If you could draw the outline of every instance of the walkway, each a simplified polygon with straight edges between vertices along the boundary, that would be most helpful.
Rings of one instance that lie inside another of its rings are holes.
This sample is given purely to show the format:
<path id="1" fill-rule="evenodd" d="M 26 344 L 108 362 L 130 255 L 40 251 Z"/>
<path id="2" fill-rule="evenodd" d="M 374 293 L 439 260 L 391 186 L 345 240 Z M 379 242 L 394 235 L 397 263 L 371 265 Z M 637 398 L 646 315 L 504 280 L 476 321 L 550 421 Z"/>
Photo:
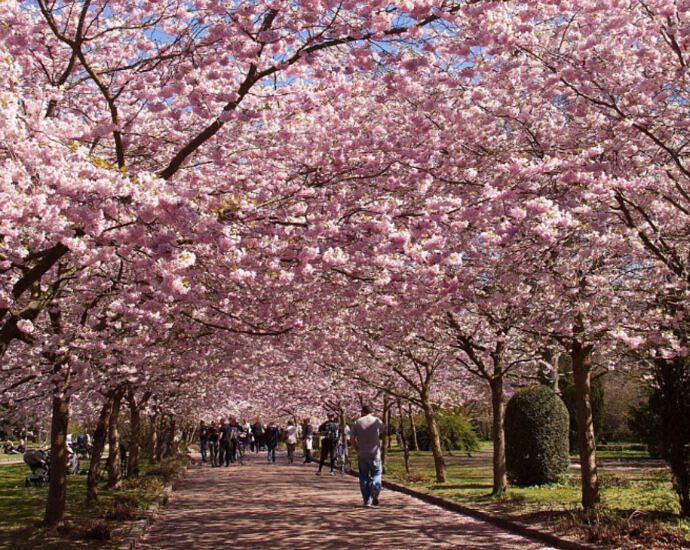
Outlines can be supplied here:
<path id="1" fill-rule="evenodd" d="M 384 490 L 381 495 L 381 506 L 377 508 L 363 508 L 356 479 L 349 476 L 315 476 L 314 465 L 288 465 L 283 454 L 275 465 L 266 463 L 258 457 L 252 457 L 242 466 L 232 465 L 228 468 L 192 468 L 180 483 L 168 506 L 151 526 L 143 542 L 136 548 L 159 549 L 275 548 L 296 549 L 309 548 L 426 549 L 437 548 L 538 550 L 548 547 L 471 518 L 451 513 L 408 496 Z"/>

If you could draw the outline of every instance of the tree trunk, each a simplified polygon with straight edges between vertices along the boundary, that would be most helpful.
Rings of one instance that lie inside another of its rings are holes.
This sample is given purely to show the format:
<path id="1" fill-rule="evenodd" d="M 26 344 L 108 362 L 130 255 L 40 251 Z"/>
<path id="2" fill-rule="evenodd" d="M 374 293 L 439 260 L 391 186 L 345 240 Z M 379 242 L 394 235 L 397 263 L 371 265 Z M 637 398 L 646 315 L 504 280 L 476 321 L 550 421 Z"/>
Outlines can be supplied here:
<path id="1" fill-rule="evenodd" d="M 166 458 L 174 457 L 178 455 L 178 448 L 175 442 L 176 426 L 176 421 L 175 417 L 171 416 L 170 421 L 169 429 L 166 436 L 164 448 L 163 457 Z"/>
<path id="2" fill-rule="evenodd" d="M 141 403 L 137 404 L 135 398 L 134 392 L 129 389 L 128 396 L 128 400 L 130 412 L 130 442 L 127 466 L 127 477 L 131 478 L 139 475 L 140 436 L 141 432 Z"/>
<path id="3" fill-rule="evenodd" d="M 508 487 L 507 477 L 505 441 L 505 403 L 503 389 L 503 377 L 495 377 L 490 380 L 492 407 L 492 428 L 493 450 L 493 484 L 492 493 L 494 495 L 506 492 Z"/>
<path id="4" fill-rule="evenodd" d="M 50 479 L 44 519 L 44 524 L 49 527 L 56 526 L 63 522 L 66 502 L 66 481 L 68 458 L 67 445 L 66 441 L 69 419 L 69 396 L 66 392 L 66 387 L 69 380 L 69 374 L 67 372 L 63 387 L 54 389 L 52 404 L 50 463 Z M 54 372 L 59 373 L 60 367 L 55 367 Z M 64 368 L 69 369 L 66 365 Z"/>
<path id="5" fill-rule="evenodd" d="M 98 499 L 97 489 L 97 485 L 100 478 L 100 473 L 101 457 L 104 449 L 108 431 L 109 420 L 112 410 L 112 397 L 108 395 L 102 407 L 96 427 L 93 440 L 90 462 L 87 480 L 87 502 L 94 502 Z"/>
<path id="6" fill-rule="evenodd" d="M 386 474 L 386 462 L 388 454 L 390 434 L 389 433 L 389 422 L 390 402 L 388 396 L 384 394 L 383 403 L 383 414 L 384 430 L 382 435 L 381 456 L 382 473 Z"/>
<path id="7" fill-rule="evenodd" d="M 554 391 L 557 395 L 560 395 L 560 389 L 559 385 L 560 379 L 559 367 L 560 361 L 560 357 L 561 353 L 556 350 L 553 354 L 551 361 L 552 363 L 552 387 Z"/>
<path id="8" fill-rule="evenodd" d="M 158 435 L 155 447 L 155 462 L 160 462 L 163 456 L 165 448 L 166 436 L 166 420 L 164 415 L 160 415 L 160 418 L 157 423 L 157 427 Z"/>
<path id="9" fill-rule="evenodd" d="M 671 467 L 674 477 L 674 486 L 679 498 L 680 510 L 680 516 L 684 518 L 690 518 L 690 472 L 686 462 L 672 464 Z M 687 451 L 683 448 L 683 454 L 687 455 Z"/>
<path id="10" fill-rule="evenodd" d="M 109 420 L 109 444 L 108 467 L 108 481 L 107 486 L 110 488 L 120 488 L 122 484 L 120 454 L 120 436 L 118 428 L 119 414 L 124 391 L 120 389 L 115 392 L 113 399 L 113 405 Z"/>
<path id="11" fill-rule="evenodd" d="M 156 463 L 157 450 L 159 443 L 158 424 L 158 420 L 157 415 L 149 416 L 149 421 L 150 429 L 148 445 L 148 453 L 151 463 Z"/>
<path id="12" fill-rule="evenodd" d="M 194 426 L 188 426 L 183 430 L 182 435 L 181 441 L 182 445 L 181 446 L 185 449 L 190 446 L 192 442 L 198 440 L 197 433 L 197 428 Z"/>
<path id="13" fill-rule="evenodd" d="M 400 439 L 403 451 L 404 464 L 406 475 L 409 476 L 410 474 L 409 451 L 407 439 L 407 435 L 405 433 L 404 416 L 401 403 L 401 399 L 398 398 L 397 403 L 398 410 L 399 416 L 399 421 Z"/>
<path id="14" fill-rule="evenodd" d="M 439 483 L 446 482 L 447 478 L 446 469 L 440 435 L 438 426 L 433 408 L 428 398 L 423 398 L 422 405 L 427 423 L 434 462 L 436 474 L 436 478 Z"/>
<path id="15" fill-rule="evenodd" d="M 390 430 L 392 426 L 393 411 L 393 407 L 394 403 L 392 400 L 389 404 L 387 417 L 385 422 L 387 427 L 388 439 L 387 450 L 390 451 L 392 450 L 392 443 L 394 438 L 390 436 Z"/>
<path id="16" fill-rule="evenodd" d="M 590 395 L 591 385 L 591 359 L 592 345 L 583 345 L 577 340 L 572 344 L 571 355 L 573 369 L 577 423 L 577 437 L 581 471 L 582 499 L 582 504 L 585 509 L 590 509 L 600 502 L 596 461 L 596 444 Z"/>
<path id="17" fill-rule="evenodd" d="M 418 443 L 416 427 L 412 411 L 412 405 L 411 402 L 408 406 L 408 414 L 411 431 L 412 439 L 412 449 L 415 451 L 419 451 L 419 447 Z"/>
<path id="18" fill-rule="evenodd" d="M 341 428 L 340 435 L 344 451 L 343 461 L 344 460 L 345 467 L 348 467 L 349 463 L 349 451 L 347 441 L 347 434 L 345 433 L 346 421 L 344 409 L 340 409 L 340 422 Z"/>

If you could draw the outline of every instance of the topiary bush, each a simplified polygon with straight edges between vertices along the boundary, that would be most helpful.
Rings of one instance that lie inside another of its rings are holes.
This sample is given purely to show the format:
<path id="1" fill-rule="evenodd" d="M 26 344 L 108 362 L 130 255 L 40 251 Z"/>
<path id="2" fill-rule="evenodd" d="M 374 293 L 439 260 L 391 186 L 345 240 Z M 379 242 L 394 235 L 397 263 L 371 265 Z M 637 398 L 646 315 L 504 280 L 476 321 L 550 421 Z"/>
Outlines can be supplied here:
<path id="1" fill-rule="evenodd" d="M 436 416 L 439 428 L 442 446 L 445 451 L 462 451 L 468 453 L 479 449 L 479 443 L 478 438 L 468 418 L 461 410 L 454 409 L 438 410 Z M 417 430 L 417 437 L 420 450 L 431 451 L 429 432 L 425 419 L 422 417 L 421 421 L 415 422 Z M 412 436 L 410 431 L 407 438 L 410 445 Z"/>
<path id="2" fill-rule="evenodd" d="M 569 446 L 568 442 L 569 418 L 566 406 L 553 390 L 545 386 L 534 386 L 519 390 L 509 401 L 506 408 L 505 426 L 506 436 L 506 463 L 509 481 L 516 485 L 538 485 L 558 481 L 569 467 Z"/>

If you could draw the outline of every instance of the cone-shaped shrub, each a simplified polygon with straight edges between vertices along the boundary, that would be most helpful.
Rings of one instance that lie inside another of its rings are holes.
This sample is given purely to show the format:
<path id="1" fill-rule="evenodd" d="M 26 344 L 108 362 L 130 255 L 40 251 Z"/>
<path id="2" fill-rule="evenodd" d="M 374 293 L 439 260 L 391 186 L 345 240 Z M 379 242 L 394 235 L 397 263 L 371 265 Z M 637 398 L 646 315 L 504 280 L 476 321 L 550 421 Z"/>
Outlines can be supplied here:
<path id="1" fill-rule="evenodd" d="M 569 419 L 568 411 L 562 400 L 547 386 L 534 386 L 520 390 L 508 401 L 505 419 L 506 441 L 506 459 L 509 481 L 516 485 L 536 485 L 554 482 L 566 471 L 569 465 L 569 446 L 568 441 Z"/>

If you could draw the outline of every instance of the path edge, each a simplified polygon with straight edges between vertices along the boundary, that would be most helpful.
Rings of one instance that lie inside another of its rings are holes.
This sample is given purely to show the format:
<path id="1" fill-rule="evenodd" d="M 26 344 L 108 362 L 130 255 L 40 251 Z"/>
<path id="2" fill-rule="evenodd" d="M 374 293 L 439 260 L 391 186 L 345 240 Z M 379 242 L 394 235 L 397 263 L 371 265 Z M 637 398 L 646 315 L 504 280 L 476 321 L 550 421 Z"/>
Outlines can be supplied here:
<path id="1" fill-rule="evenodd" d="M 562 538 L 554 534 L 531 528 L 519 523 L 495 515 L 426 493 L 418 491 L 407 486 L 386 480 L 382 480 L 382 486 L 386 489 L 405 494 L 454 513 L 465 515 L 491 524 L 500 528 L 531 539 L 549 544 L 561 550 L 600 550 L 603 547 L 569 540 Z M 357 471 L 351 470 L 348 474 L 354 477 L 358 477 Z"/>
<path id="2" fill-rule="evenodd" d="M 134 522 L 128 534 L 122 542 L 118 543 L 115 547 L 118 550 L 134 550 L 142 540 L 148 528 L 155 520 L 160 511 L 168 505 L 176 486 L 188 472 L 190 468 L 194 463 L 194 459 L 189 455 L 187 464 L 177 472 L 171 481 L 166 485 L 158 496 L 154 499 L 149 507 L 145 512 L 143 518 Z"/>

